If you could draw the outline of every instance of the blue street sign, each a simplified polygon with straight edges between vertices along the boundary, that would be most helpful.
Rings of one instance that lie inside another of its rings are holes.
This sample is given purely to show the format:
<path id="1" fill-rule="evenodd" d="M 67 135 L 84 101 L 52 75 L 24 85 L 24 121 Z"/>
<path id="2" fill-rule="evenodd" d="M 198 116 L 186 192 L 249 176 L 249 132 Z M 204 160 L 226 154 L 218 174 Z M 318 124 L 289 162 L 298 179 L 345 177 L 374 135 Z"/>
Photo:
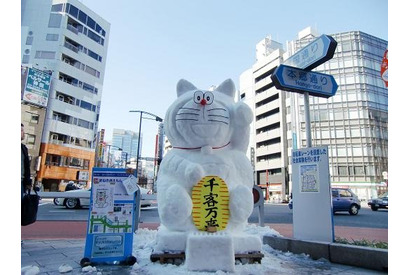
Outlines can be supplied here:
<path id="1" fill-rule="evenodd" d="M 310 70 L 331 59 L 332 59 L 337 46 L 337 42 L 330 36 L 323 34 L 318 38 L 310 43 L 306 46 L 284 61 L 283 64 L 301 69 Z"/>
<path id="2" fill-rule="evenodd" d="M 274 85 L 278 89 L 279 89 L 291 92 L 304 93 L 308 91 L 309 95 L 321 97 L 328 98 L 332 96 L 336 93 L 338 86 L 333 76 L 331 75 L 308 71 L 285 65 L 282 64 L 275 70 L 271 77 Z"/>

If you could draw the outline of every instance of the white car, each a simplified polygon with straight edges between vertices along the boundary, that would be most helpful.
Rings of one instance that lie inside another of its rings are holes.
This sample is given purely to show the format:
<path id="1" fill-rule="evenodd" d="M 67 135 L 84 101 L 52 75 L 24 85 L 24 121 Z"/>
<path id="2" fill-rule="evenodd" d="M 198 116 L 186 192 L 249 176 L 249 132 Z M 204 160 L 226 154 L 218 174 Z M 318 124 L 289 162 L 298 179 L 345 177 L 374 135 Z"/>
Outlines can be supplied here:
<path id="1" fill-rule="evenodd" d="M 61 206 L 65 206 L 66 208 L 71 209 L 85 207 L 89 207 L 90 203 L 90 199 L 91 189 L 79 189 L 75 190 L 66 191 L 63 193 L 67 193 L 69 192 L 78 194 L 79 198 L 55 198 L 54 200 L 54 204 Z"/>
<path id="2" fill-rule="evenodd" d="M 65 191 L 65 193 L 74 193 L 78 194 L 78 198 L 55 198 L 54 200 L 54 204 L 60 206 L 64 206 L 69 209 L 72 209 L 84 207 L 89 207 L 90 203 L 90 199 L 91 189 L 79 189 L 75 190 Z M 153 202 L 154 201 L 148 200 L 141 200 L 141 207 L 143 207 L 150 206 Z M 141 193 L 142 194 L 150 194 L 151 192 L 150 190 L 140 187 Z"/>

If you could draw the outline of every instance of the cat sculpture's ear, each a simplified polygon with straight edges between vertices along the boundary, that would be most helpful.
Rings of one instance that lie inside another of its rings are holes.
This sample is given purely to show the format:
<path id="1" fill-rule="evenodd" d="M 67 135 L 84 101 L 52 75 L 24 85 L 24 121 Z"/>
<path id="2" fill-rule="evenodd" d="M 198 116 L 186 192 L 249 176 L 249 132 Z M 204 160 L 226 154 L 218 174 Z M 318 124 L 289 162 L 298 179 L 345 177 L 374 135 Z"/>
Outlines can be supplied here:
<path id="1" fill-rule="evenodd" d="M 182 95 L 183 94 L 188 91 L 197 90 L 197 89 L 193 84 L 188 81 L 184 79 L 181 79 L 177 84 L 177 95 L 178 97 Z"/>
<path id="2" fill-rule="evenodd" d="M 228 79 L 226 80 L 218 86 L 215 90 L 223 93 L 233 98 L 235 94 L 235 86 L 234 82 L 230 79 Z"/>

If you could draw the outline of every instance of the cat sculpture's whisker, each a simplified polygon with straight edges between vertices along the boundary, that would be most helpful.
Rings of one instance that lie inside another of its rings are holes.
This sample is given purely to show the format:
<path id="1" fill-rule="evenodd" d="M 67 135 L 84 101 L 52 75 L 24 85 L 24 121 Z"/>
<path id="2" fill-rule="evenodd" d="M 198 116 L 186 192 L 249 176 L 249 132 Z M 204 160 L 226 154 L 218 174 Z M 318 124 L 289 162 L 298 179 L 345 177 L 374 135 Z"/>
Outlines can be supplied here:
<path id="1" fill-rule="evenodd" d="M 229 125 L 229 123 L 225 121 L 216 120 L 210 119 L 207 121 L 212 122 L 218 122 L 223 123 L 227 125 Z"/>
<path id="2" fill-rule="evenodd" d="M 229 119 L 229 117 L 221 115 L 216 115 L 210 114 L 207 116 L 212 117 L 219 117 L 220 118 Z"/>
<path id="3" fill-rule="evenodd" d="M 198 119 L 183 118 L 179 119 L 175 119 L 175 121 L 198 121 Z"/>
<path id="4" fill-rule="evenodd" d="M 200 109 L 195 108 L 181 107 L 179 110 L 189 110 L 198 111 L 199 113 Z"/>
<path id="5" fill-rule="evenodd" d="M 213 109 L 208 109 L 208 112 L 215 111 L 223 111 L 227 112 L 227 110 L 223 108 L 211 108 Z"/>
<path id="6" fill-rule="evenodd" d="M 176 114 L 177 116 L 180 115 L 178 116 L 183 115 L 190 115 L 199 116 L 199 114 L 195 113 L 178 113 Z"/>

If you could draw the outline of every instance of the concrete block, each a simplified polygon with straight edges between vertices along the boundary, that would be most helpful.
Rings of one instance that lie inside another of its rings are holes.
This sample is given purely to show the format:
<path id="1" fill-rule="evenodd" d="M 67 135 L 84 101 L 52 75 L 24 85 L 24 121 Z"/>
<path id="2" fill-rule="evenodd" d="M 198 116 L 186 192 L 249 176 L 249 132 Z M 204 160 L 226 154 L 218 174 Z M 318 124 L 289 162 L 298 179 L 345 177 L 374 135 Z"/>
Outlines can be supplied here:
<path id="1" fill-rule="evenodd" d="M 385 249 L 381 249 L 365 247 L 352 245 L 340 244 L 334 243 L 330 245 L 330 261 L 334 263 L 361 267 L 375 270 L 384 271 L 388 271 L 388 251 Z"/>
<path id="2" fill-rule="evenodd" d="M 263 243 L 269 245 L 273 248 L 281 251 L 299 254 L 303 253 L 308 255 L 313 259 L 317 259 L 324 258 L 334 263 L 382 271 L 388 271 L 388 251 L 385 249 L 380 249 L 360 246 L 323 242 L 318 242 L 298 240 L 289 238 L 273 236 L 263 236 Z"/>
<path id="3" fill-rule="evenodd" d="M 316 260 L 321 258 L 328 259 L 330 258 L 329 251 L 329 244 L 331 243 L 325 242 L 315 242 L 311 241 L 295 240 L 291 240 L 293 241 L 289 243 L 289 251 L 293 253 L 298 254 L 304 253 L 309 255 L 312 259 Z"/>
<path id="4" fill-rule="evenodd" d="M 284 237 L 272 236 L 263 236 L 263 244 L 267 244 L 273 248 L 280 251 L 287 252 L 289 251 L 289 247 L 290 239 Z"/>
<path id="5" fill-rule="evenodd" d="M 315 260 L 320 258 L 329 259 L 329 242 L 318 242 L 298 240 L 283 237 L 271 236 L 263 236 L 263 243 L 269 245 L 273 248 L 285 252 L 291 252 L 297 254 L 302 254 L 300 253 L 308 254 L 311 258 Z"/>

